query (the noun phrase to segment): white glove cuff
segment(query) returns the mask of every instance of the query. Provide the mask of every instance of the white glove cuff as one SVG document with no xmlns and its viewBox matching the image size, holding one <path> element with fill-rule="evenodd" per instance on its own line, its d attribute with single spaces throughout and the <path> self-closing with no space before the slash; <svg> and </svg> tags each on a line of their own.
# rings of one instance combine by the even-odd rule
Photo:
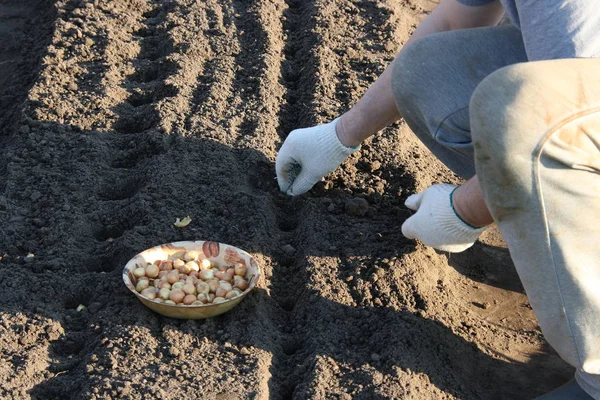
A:
<svg viewBox="0 0 600 400">
<path fill-rule="evenodd" d="M 319 146 L 323 151 L 323 153 L 329 155 L 336 165 L 344 161 L 352 153 L 360 149 L 360 145 L 353 147 L 348 147 L 342 144 L 337 136 L 336 129 L 337 124 L 340 119 L 339 117 L 329 123 L 322 126 L 322 132 L 317 137 Z"/>
<path fill-rule="evenodd" d="M 487 226 L 481 227 L 475 227 L 469 224 L 459 216 L 455 209 L 452 198 L 452 193 L 458 188 L 453 185 L 440 185 L 440 188 L 447 197 L 447 201 L 436 203 L 441 208 L 433 212 L 437 217 L 436 219 L 442 231 L 448 232 L 449 233 L 460 242 L 466 243 L 475 242 L 478 238 L 487 228 Z"/>
</svg>

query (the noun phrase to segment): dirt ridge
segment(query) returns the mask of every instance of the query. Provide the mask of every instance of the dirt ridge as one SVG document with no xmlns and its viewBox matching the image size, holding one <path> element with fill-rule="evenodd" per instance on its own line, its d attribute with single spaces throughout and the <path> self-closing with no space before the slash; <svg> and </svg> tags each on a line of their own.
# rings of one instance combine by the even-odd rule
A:
<svg viewBox="0 0 600 400">
<path fill-rule="evenodd" d="M 388 63 L 432 5 L 430 1 L 220 0 L 60 0 L 53 2 L 25 0 L 16 6 L 15 18 L 4 18 L 2 12 L 18 3 L 11 0 L 0 5 L 0 39 L 28 37 L 22 51 L 2 50 L 21 60 L 8 96 L 0 98 L 5 126 L 0 141 L 0 287 L 0 396 L 20 398 L 147 398 L 265 399 L 350 398 L 463 399 L 532 398 L 567 378 L 572 371 L 546 346 L 502 242 L 491 234 L 463 255 L 443 255 L 403 237 L 398 227 L 412 214 L 402 203 L 408 195 L 433 183 L 459 181 L 420 145 L 402 121 L 378 133 L 307 194 L 292 198 L 278 191 L 274 166 L 277 151 L 291 130 L 332 120 L 357 100 Z M 160 243 L 196 239 L 222 241 L 252 252 L 265 273 L 257 289 L 230 313 L 204 321 L 175 321 L 149 312 L 121 283 L 121 267 L 133 254 Z M 364 216 L 345 211 L 359 197 L 368 203 Z M 184 230 L 173 226 L 174 220 L 190 214 L 192 221 Z"/>
</svg>

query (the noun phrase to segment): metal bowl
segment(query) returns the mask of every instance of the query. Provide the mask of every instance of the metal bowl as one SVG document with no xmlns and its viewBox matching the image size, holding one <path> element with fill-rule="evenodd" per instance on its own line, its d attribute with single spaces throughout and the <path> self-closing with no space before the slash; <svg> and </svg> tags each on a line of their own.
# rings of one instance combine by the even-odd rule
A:
<svg viewBox="0 0 600 400">
<path fill-rule="evenodd" d="M 128 288 L 145 306 L 158 313 L 167 317 L 181 319 L 203 319 L 213 317 L 224 313 L 230 310 L 242 301 L 247 294 L 256 286 L 261 274 L 258 264 L 253 257 L 246 252 L 236 247 L 226 244 L 208 241 L 183 241 L 164 244 L 145 250 L 129 260 L 123 270 L 123 281 Z M 191 250 L 199 251 L 200 256 L 209 260 L 217 266 L 232 265 L 238 262 L 244 263 L 247 267 L 248 287 L 241 295 L 217 304 L 191 305 L 179 304 L 175 305 L 162 303 L 142 296 L 135 289 L 136 279 L 133 273 L 134 268 L 143 267 L 157 260 L 166 260 L 170 257 L 179 257 Z"/>
</svg>

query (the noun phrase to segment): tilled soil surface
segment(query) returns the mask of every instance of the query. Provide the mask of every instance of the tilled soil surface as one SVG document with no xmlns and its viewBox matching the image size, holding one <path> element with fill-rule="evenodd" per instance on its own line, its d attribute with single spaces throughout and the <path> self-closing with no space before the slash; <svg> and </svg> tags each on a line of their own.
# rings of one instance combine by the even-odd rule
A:
<svg viewBox="0 0 600 400">
<path fill-rule="evenodd" d="M 0 2 L 0 309 L 0 397 L 50 399 L 80 398 L 331 399 L 528 399 L 559 385 L 573 372 L 545 343 L 504 246 L 494 230 L 466 253 L 447 256 L 402 237 L 399 226 L 411 214 L 402 204 L 408 195 L 433 183 L 459 181 L 420 145 L 403 122 L 383 131 L 307 195 L 292 199 L 278 192 L 274 170 L 275 153 L 290 130 L 328 121 L 350 107 L 383 70 L 417 24 L 435 4 L 428 0 L 259 0 L 255 1 L 197 0 L 5 0 Z M 164 318 L 145 308 L 121 283 L 121 267 L 136 253 L 163 242 L 196 239 L 222 241 L 250 251 L 260 262 L 265 274 L 257 289 L 233 311 L 211 320 L 183 321 Z M 185 229 L 173 227 L 174 218 L 190 215 L 194 221 Z M 366 198 L 369 208 L 353 210 L 355 198 Z"/>
</svg>

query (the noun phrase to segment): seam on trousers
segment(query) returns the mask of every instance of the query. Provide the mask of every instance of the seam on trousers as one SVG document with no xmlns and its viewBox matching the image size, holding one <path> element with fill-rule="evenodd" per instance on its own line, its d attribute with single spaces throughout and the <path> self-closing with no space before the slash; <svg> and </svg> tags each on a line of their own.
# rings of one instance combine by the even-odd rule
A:
<svg viewBox="0 0 600 400">
<path fill-rule="evenodd" d="M 438 124 L 432 137 L 438 143 L 443 146 L 460 154 L 461 153 L 451 147 L 444 146 L 438 139 L 438 134 L 441 127 L 447 120 L 456 114 L 465 110 L 469 108 L 469 105 L 466 106 L 461 108 L 449 114 Z M 449 142 L 445 142 L 443 143 L 447 143 Z"/>
<path fill-rule="evenodd" d="M 546 216 L 546 210 L 541 181 L 539 174 L 539 168 L 541 156 L 545 145 L 547 144 L 550 138 L 566 125 L 582 117 L 592 114 L 600 112 L 600 107 L 595 107 L 590 109 L 581 111 L 563 119 L 550 128 L 546 133 L 539 141 L 532 155 L 533 168 L 532 175 L 535 190 L 539 193 L 541 205 L 541 210 L 544 216 L 544 222 L 546 233 L 546 238 L 550 252 L 550 257 L 552 261 L 555 273 L 555 277 L 559 291 L 562 307 L 564 311 L 567 324 L 570 335 L 573 341 L 573 346 L 576 352 L 579 364 L 582 365 L 581 355 L 573 333 L 571 321 L 565 305 L 561 281 L 558 276 L 554 254 L 552 250 L 552 242 L 550 239 L 549 225 Z"/>
</svg>

